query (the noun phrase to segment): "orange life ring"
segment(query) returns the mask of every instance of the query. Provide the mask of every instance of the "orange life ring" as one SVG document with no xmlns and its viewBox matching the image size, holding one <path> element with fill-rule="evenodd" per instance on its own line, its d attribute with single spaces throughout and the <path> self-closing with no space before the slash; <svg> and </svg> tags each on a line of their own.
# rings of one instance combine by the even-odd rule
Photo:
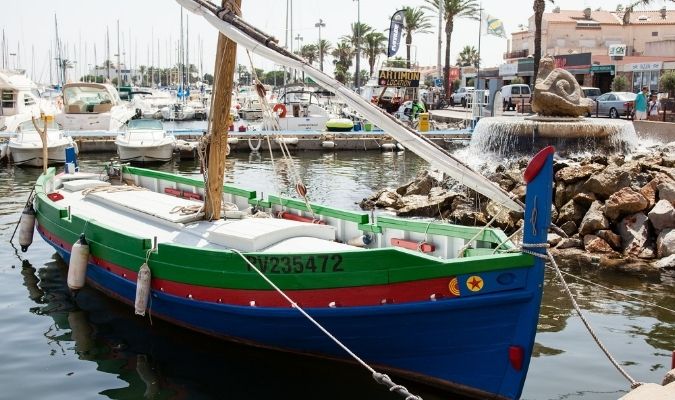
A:
<svg viewBox="0 0 675 400">
<path fill-rule="evenodd" d="M 277 103 L 273 108 L 273 111 L 278 114 L 280 118 L 284 118 L 286 116 L 287 112 L 286 106 L 285 105 L 281 103 Z"/>
</svg>

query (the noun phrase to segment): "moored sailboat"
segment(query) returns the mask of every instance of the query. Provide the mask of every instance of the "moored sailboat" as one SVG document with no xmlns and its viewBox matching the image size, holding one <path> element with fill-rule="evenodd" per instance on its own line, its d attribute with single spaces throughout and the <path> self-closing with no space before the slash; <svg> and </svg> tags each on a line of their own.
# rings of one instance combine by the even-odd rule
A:
<svg viewBox="0 0 675 400">
<path fill-rule="evenodd" d="M 206 181 L 126 166 L 109 165 L 103 178 L 96 174 L 57 174 L 53 168 L 37 180 L 35 202 L 38 231 L 71 265 L 71 271 L 87 271 L 71 281 L 74 290 L 86 276 L 87 283 L 109 295 L 157 317 L 210 335 L 276 349 L 347 360 L 351 356 L 306 319 L 310 316 L 363 363 L 382 381 L 374 367 L 476 398 L 515 399 L 520 396 L 532 352 L 542 291 L 544 260 L 522 252 L 499 229 L 467 227 L 431 221 L 414 221 L 342 210 L 309 202 L 303 184 L 295 185 L 301 200 L 267 195 L 221 183 L 223 178 Z M 405 145 L 453 172 L 464 184 L 496 198 L 505 206 L 521 207 L 489 181 L 409 131 L 366 102 L 365 108 L 340 86 L 334 86 L 354 108 L 401 139 Z M 547 148 L 535 157 L 526 171 L 527 191 L 523 245 L 533 247 L 529 252 L 542 253 L 550 220 L 552 165 L 552 148 Z M 246 46 L 247 40 L 218 25 L 225 35 Z M 213 108 L 229 111 L 229 103 L 222 107 L 216 96 Z M 227 206 L 223 208 L 213 190 L 221 192 Z M 224 68 L 218 76 L 232 76 L 231 69 Z M 208 179 L 223 172 L 209 168 Z M 187 1 L 193 10 L 200 11 L 196 2 Z M 203 11 L 212 22 L 223 21 Z M 227 117 L 211 117 L 213 125 Z M 152 298 L 151 308 L 146 309 L 148 296 Z M 213 221 L 202 219 L 210 211 Z M 221 47 L 233 53 L 233 45 Z M 317 73 L 320 83 L 328 79 Z M 213 132 L 227 131 L 215 126 Z"/>
</svg>

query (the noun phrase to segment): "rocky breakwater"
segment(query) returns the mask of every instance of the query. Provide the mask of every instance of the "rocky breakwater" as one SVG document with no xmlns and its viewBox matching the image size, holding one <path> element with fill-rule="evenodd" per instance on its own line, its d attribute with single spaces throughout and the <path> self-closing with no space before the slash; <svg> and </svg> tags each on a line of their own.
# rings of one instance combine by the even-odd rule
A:
<svg viewBox="0 0 675 400">
<path fill-rule="evenodd" d="M 654 148 L 649 153 L 627 157 L 623 155 L 580 157 L 555 161 L 554 197 L 552 220 L 568 237 L 549 233 L 549 243 L 557 259 L 567 265 L 588 265 L 642 273 L 656 271 L 661 268 L 675 268 L 675 142 Z M 510 211 L 479 195 L 471 194 L 440 173 L 423 170 L 414 180 L 398 188 L 381 190 L 359 203 L 363 209 L 385 208 L 401 216 L 433 217 L 459 224 L 481 226 L 494 218 L 493 225 L 502 229 L 508 234 L 516 231 L 522 224 L 522 214 Z M 522 173 L 527 163 L 527 159 L 520 159 L 509 165 L 500 165 L 482 173 L 524 202 L 525 188 Z"/>
</svg>

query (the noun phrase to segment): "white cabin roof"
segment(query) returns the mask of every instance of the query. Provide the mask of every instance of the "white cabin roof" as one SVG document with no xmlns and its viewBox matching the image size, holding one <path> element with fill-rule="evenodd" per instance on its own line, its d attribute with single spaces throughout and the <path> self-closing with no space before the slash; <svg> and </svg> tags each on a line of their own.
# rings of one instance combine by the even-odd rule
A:
<svg viewBox="0 0 675 400">
<path fill-rule="evenodd" d="M 11 89 L 19 91 L 20 90 L 30 91 L 31 90 L 37 88 L 36 84 L 32 81 L 25 75 L 21 73 L 15 71 L 5 70 L 0 70 L 0 89 Z"/>
</svg>

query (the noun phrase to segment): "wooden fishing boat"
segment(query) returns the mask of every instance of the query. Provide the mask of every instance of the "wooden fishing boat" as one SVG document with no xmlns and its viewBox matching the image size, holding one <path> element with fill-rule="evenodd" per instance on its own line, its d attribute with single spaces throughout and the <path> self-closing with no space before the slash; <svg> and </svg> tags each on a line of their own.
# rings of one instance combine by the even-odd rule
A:
<svg viewBox="0 0 675 400">
<path fill-rule="evenodd" d="M 125 303 L 133 304 L 139 314 L 145 313 L 206 334 L 274 349 L 359 362 L 379 381 L 402 395 L 408 393 L 384 378 L 375 369 L 386 371 L 474 398 L 519 399 L 532 353 L 542 293 L 544 261 L 530 253 L 543 254 L 550 221 L 553 149 L 549 146 L 534 157 L 524 174 L 527 185 L 523 246 L 531 249 L 521 251 L 498 229 L 459 226 L 435 221 L 415 221 L 337 209 L 309 202 L 303 184 L 295 185 L 301 199 L 262 195 L 250 190 L 223 184 L 213 168 L 204 180 L 126 166 L 108 165 L 104 175 L 82 173 L 58 174 L 51 168 L 36 181 L 34 205 L 38 231 L 70 265 L 68 283 L 75 290 L 84 282 Z M 523 209 L 499 187 L 352 92 L 268 40 L 254 37 L 261 32 L 240 25 L 241 20 L 200 0 L 181 0 L 181 4 L 204 16 L 228 38 L 285 65 L 302 69 L 320 84 L 333 88 L 347 103 L 413 151 L 463 183 L 509 208 Z M 214 90 L 214 109 L 229 110 L 227 101 L 221 105 L 218 93 L 231 93 L 227 90 Z M 221 36 L 218 47 L 232 53 L 221 58 L 232 59 L 237 46 L 226 46 Z M 232 78 L 234 65 L 232 61 L 216 75 Z M 19 241 L 25 251 L 27 230 L 22 224 Z M 220 192 L 229 207 L 221 212 Z M 213 122 L 227 122 L 227 118 L 213 118 Z M 30 222 L 31 209 L 23 212 Z M 210 142 L 211 151 L 221 145 Z M 213 132 L 227 131 L 214 127 Z"/>
</svg>

